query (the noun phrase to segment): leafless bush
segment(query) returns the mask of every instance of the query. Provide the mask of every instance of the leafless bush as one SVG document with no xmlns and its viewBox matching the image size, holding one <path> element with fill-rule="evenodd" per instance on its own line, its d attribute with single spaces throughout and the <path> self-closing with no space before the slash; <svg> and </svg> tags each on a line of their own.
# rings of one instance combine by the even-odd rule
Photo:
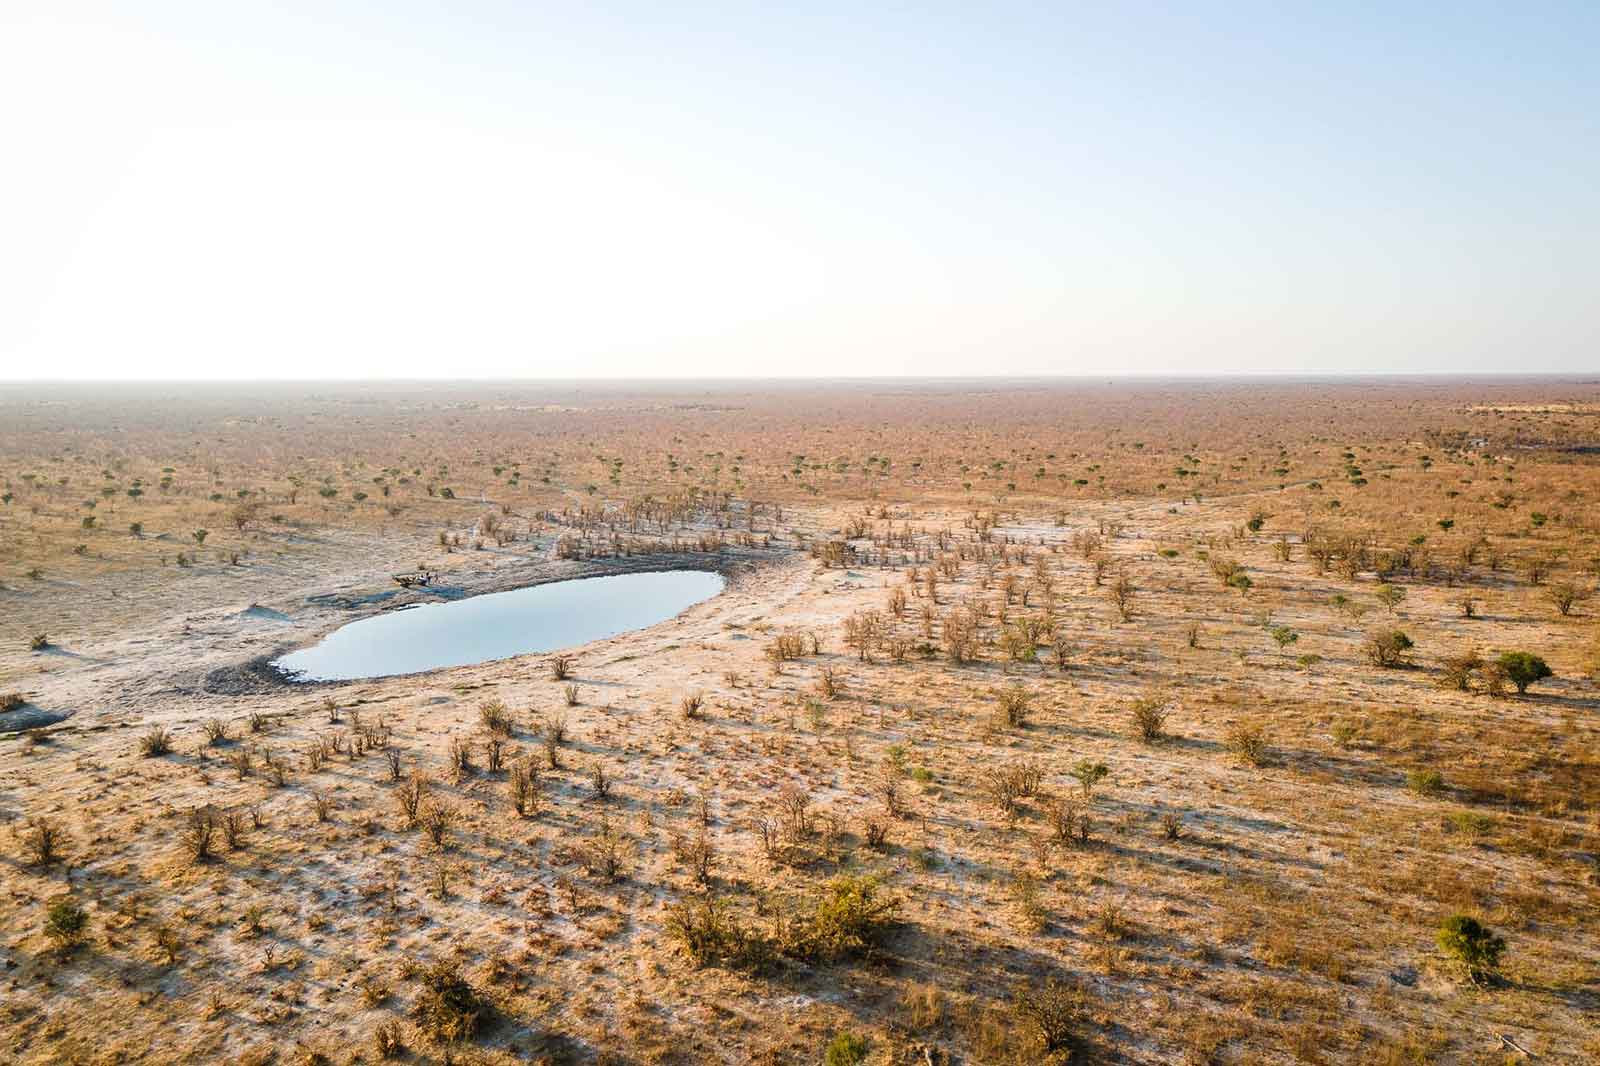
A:
<svg viewBox="0 0 1600 1066">
<path fill-rule="evenodd" d="M 443 847 L 451 829 L 459 822 L 459 814 L 455 808 L 439 801 L 434 801 L 426 804 L 420 812 L 420 823 L 428 839 L 437 847 Z"/>
<path fill-rule="evenodd" d="M 509 737 L 513 735 L 514 727 L 512 716 L 503 701 L 496 699 L 481 704 L 479 710 L 480 723 L 488 734 Z"/>
<path fill-rule="evenodd" d="M 800 841 L 810 835 L 812 828 L 811 799 L 808 793 L 796 785 L 790 784 L 781 788 L 777 801 L 780 825 L 786 838 L 791 841 Z"/>
<path fill-rule="evenodd" d="M 1131 620 L 1136 587 L 1126 575 L 1119 575 L 1108 588 L 1107 593 L 1108 598 L 1116 609 L 1120 620 L 1126 622 Z"/>
<path fill-rule="evenodd" d="M 1090 823 L 1086 807 L 1081 807 L 1069 797 L 1062 797 L 1052 804 L 1048 812 L 1052 840 L 1064 844 L 1087 843 L 1090 831 Z"/>
<path fill-rule="evenodd" d="M 60 858 L 64 834 L 59 825 L 53 820 L 43 817 L 30 817 L 27 823 L 27 829 L 24 834 L 24 847 L 30 864 L 40 866 L 50 865 Z"/>
<path fill-rule="evenodd" d="M 1136 700 L 1132 705 L 1131 714 L 1136 731 L 1140 739 L 1147 744 L 1157 743 L 1165 737 L 1165 726 L 1170 714 L 1170 708 L 1165 695 L 1153 693 Z"/>
<path fill-rule="evenodd" d="M 764 648 L 764 653 L 775 664 L 802 658 L 805 654 L 806 644 L 805 636 L 797 631 L 785 631 L 773 637 Z"/>
<path fill-rule="evenodd" d="M 678 861 L 690 871 L 697 881 L 703 884 L 710 882 L 715 858 L 715 849 L 705 825 L 701 824 L 692 838 L 676 837 L 673 842 L 673 849 Z"/>
<path fill-rule="evenodd" d="M 1485 666 L 1485 662 L 1475 650 L 1470 649 L 1448 656 L 1441 660 L 1441 670 L 1440 685 L 1459 691 L 1470 691 L 1474 679 Z"/>
<path fill-rule="evenodd" d="M 214 843 L 217 831 L 217 823 L 212 811 L 207 808 L 196 807 L 191 810 L 181 836 L 181 841 L 192 862 L 199 863 L 210 861 L 214 855 Z"/>
<path fill-rule="evenodd" d="M 170 732 L 166 728 L 159 726 L 153 726 L 142 735 L 139 742 L 139 749 L 142 756 L 149 758 L 164 756 L 172 751 L 172 740 Z"/>
<path fill-rule="evenodd" d="M 589 777 L 592 793 L 597 800 L 604 801 L 609 799 L 613 785 L 613 780 L 609 775 L 603 763 L 597 760 L 590 768 Z"/>
<path fill-rule="evenodd" d="M 471 760 L 472 754 L 472 745 L 470 741 L 459 738 L 453 738 L 450 743 L 448 751 L 448 764 L 458 781 L 472 773 L 473 767 Z"/>
<path fill-rule="evenodd" d="M 615 882 L 622 877 L 627 857 L 628 841 L 606 820 L 599 833 L 589 838 L 581 850 L 581 861 L 586 871 L 607 883 Z"/>
<path fill-rule="evenodd" d="M 508 783 L 508 789 L 511 795 L 513 806 L 519 817 L 537 813 L 542 783 L 537 766 L 530 760 L 524 760 L 513 765 Z"/>
<path fill-rule="evenodd" d="M 871 654 L 882 641 L 886 628 L 883 616 L 874 610 L 864 610 L 853 613 L 844 620 L 844 638 L 846 645 L 857 651 L 859 659 L 864 662 L 871 660 Z"/>
<path fill-rule="evenodd" d="M 1018 682 L 997 691 L 998 718 L 1005 727 L 1020 728 L 1026 726 L 1033 694 Z"/>
<path fill-rule="evenodd" d="M 1259 767 L 1265 764 L 1268 749 L 1264 725 L 1254 722 L 1240 722 L 1230 727 L 1225 736 L 1226 745 L 1242 762 L 1253 767 Z"/>
<path fill-rule="evenodd" d="M 403 819 L 405 827 L 410 828 L 419 824 L 421 808 L 428 793 L 428 778 L 420 772 L 413 772 L 395 792 L 395 798 Z"/>
</svg>

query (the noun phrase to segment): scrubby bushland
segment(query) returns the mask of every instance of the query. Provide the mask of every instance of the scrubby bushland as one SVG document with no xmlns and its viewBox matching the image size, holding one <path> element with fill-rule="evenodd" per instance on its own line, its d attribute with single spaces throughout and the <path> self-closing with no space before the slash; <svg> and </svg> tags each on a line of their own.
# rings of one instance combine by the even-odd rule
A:
<svg viewBox="0 0 1600 1066">
<path fill-rule="evenodd" d="M 761 936 L 741 923 L 726 902 L 708 894 L 692 900 L 681 901 L 668 907 L 664 924 L 666 933 L 696 965 L 720 965 L 742 970 L 757 970 L 771 960 L 771 948 Z"/>
</svg>

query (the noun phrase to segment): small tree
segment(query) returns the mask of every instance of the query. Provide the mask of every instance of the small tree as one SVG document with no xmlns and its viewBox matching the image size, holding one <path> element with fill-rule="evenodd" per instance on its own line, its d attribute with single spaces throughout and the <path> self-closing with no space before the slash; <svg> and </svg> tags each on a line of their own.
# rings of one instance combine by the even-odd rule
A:
<svg viewBox="0 0 1600 1066">
<path fill-rule="evenodd" d="M 1278 625 L 1268 627 L 1268 632 L 1280 649 L 1286 651 L 1289 646 L 1297 642 L 1300 635 L 1288 625 Z"/>
<path fill-rule="evenodd" d="M 1555 607 L 1559 614 L 1564 617 L 1569 616 L 1577 604 L 1588 596 L 1588 591 L 1572 582 L 1562 581 L 1547 586 L 1544 591 L 1545 598 Z"/>
<path fill-rule="evenodd" d="M 1469 649 L 1463 652 L 1445 657 L 1441 662 L 1442 670 L 1441 685 L 1460 691 L 1470 691 L 1473 678 L 1484 667 L 1484 662 L 1477 652 Z"/>
<path fill-rule="evenodd" d="M 1519 651 L 1503 653 L 1497 660 L 1497 664 L 1504 672 L 1505 676 L 1515 687 L 1519 695 L 1523 695 L 1531 685 L 1538 681 L 1552 677 L 1553 673 L 1542 657 L 1526 652 Z"/>
<path fill-rule="evenodd" d="M 1071 772 L 1073 777 L 1077 779 L 1081 787 L 1086 800 L 1091 796 L 1093 788 L 1108 775 L 1109 771 L 1105 763 L 1097 763 L 1084 758 L 1076 763 Z"/>
<path fill-rule="evenodd" d="M 1135 591 L 1135 587 L 1130 579 L 1120 574 L 1108 589 L 1108 596 L 1115 607 L 1121 621 L 1126 622 L 1132 618 L 1132 605 Z"/>
<path fill-rule="evenodd" d="M 1018 988 L 1014 1001 L 1016 1012 L 1034 1028 L 1046 1053 L 1053 1056 L 1073 1050 L 1077 1042 L 1077 1031 L 1087 1012 L 1086 996 L 1080 988 L 1063 983 L 1052 977 L 1041 985 L 1026 984 Z"/>
<path fill-rule="evenodd" d="M 1443 922 L 1437 935 L 1437 942 L 1440 949 L 1472 982 L 1477 983 L 1492 977 L 1498 972 L 1500 959 L 1505 949 L 1505 941 L 1473 917 L 1457 913 Z"/>
<path fill-rule="evenodd" d="M 1381 584 L 1375 592 L 1376 597 L 1385 607 L 1392 616 L 1395 612 L 1395 608 L 1406 598 L 1406 589 L 1390 584 Z"/>
</svg>

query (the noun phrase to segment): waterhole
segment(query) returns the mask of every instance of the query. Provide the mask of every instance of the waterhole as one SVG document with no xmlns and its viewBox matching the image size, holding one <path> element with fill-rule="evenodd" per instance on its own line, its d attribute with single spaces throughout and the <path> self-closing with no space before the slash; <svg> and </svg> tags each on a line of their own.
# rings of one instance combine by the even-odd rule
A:
<svg viewBox="0 0 1600 1066">
<path fill-rule="evenodd" d="M 337 681 L 394 676 L 572 647 L 660 623 L 722 591 L 725 581 L 718 573 L 682 570 L 615 575 L 569 580 L 447 602 L 411 606 L 351 622 L 311 646 L 281 656 L 271 664 L 293 681 Z"/>
</svg>

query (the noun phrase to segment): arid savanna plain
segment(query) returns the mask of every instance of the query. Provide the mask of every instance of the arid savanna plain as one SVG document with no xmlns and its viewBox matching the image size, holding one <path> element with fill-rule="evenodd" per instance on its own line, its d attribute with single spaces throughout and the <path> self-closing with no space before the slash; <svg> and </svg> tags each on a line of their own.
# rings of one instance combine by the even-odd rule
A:
<svg viewBox="0 0 1600 1066">
<path fill-rule="evenodd" d="M 1571 376 L 590 383 L 6 384 L 0 393 L 0 1063 L 879 1063 L 1594 1063 L 1600 1046 L 1600 379 Z M 299 679 L 272 664 L 350 624 L 572 579 L 668 571 L 714 572 L 721 590 L 640 629 L 482 662 L 338 682 Z"/>
</svg>

